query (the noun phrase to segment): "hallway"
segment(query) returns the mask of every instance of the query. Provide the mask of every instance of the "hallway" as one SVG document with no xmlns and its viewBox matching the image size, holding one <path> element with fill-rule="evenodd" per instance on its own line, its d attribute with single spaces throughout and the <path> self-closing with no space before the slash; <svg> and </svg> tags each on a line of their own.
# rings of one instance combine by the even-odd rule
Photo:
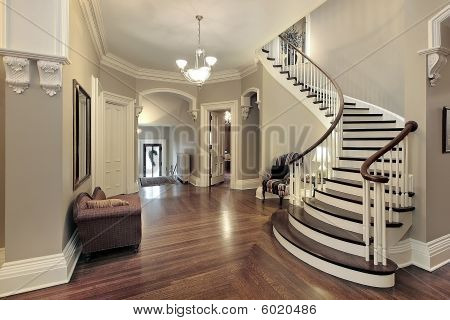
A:
<svg viewBox="0 0 450 320">
<path fill-rule="evenodd" d="M 143 239 L 139 253 L 135 255 L 128 249 L 115 250 L 95 257 L 87 264 L 81 257 L 70 283 L 10 297 L 10 299 L 450 299 L 450 265 L 444 266 L 432 274 L 415 267 L 398 270 L 395 288 L 386 289 L 374 289 L 342 280 L 321 272 L 301 262 L 281 247 L 272 234 L 270 219 L 278 204 L 277 200 L 267 200 L 264 205 L 254 197 L 254 190 L 238 191 L 217 187 L 210 193 L 207 188 L 197 188 L 190 185 L 175 184 L 141 189 L 143 215 Z"/>
</svg>

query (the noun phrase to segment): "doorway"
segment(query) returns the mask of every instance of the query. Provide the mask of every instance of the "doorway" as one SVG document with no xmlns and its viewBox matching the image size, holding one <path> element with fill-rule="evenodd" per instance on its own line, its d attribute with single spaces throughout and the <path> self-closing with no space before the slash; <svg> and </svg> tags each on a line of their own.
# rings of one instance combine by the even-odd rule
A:
<svg viewBox="0 0 450 320">
<path fill-rule="evenodd" d="M 163 172 L 162 167 L 162 144 L 143 144 L 143 150 L 142 154 L 143 158 L 143 177 L 161 177 Z"/>
<path fill-rule="evenodd" d="M 225 171 L 226 162 L 230 165 L 229 156 L 230 148 L 226 154 L 226 124 L 231 125 L 231 114 L 229 110 L 225 111 L 218 111 L 210 112 L 209 135 L 209 166 L 208 170 L 210 179 L 208 184 L 211 186 L 226 182 L 226 186 L 229 186 L 229 176 L 226 175 L 226 169 Z"/>
<path fill-rule="evenodd" d="M 238 158 L 239 142 L 239 130 L 241 123 L 241 119 L 237 100 L 227 101 L 201 104 L 200 111 L 200 130 L 201 134 L 200 147 L 200 181 L 199 186 L 206 187 L 214 185 L 216 181 L 223 181 L 224 177 L 222 173 L 225 165 L 223 147 L 219 145 L 220 139 L 217 140 L 217 152 L 213 153 L 211 151 L 214 147 L 215 142 L 212 130 L 216 122 L 218 128 L 220 123 L 224 127 L 223 112 L 230 111 L 231 116 L 230 137 L 230 151 L 226 157 L 229 158 L 230 166 L 230 188 L 234 189 L 237 188 L 237 174 L 240 169 Z M 216 120 L 211 120 L 211 114 L 215 112 L 221 112 L 222 116 L 216 118 Z M 217 136 L 219 139 L 219 130 L 217 130 Z M 215 173 L 218 178 L 213 178 Z"/>
</svg>

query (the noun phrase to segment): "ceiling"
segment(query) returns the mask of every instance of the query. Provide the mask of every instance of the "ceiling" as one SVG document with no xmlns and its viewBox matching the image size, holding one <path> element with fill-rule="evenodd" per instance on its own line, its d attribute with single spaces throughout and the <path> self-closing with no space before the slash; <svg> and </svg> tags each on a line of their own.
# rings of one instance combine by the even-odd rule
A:
<svg viewBox="0 0 450 320">
<path fill-rule="evenodd" d="M 202 23 L 202 45 L 208 54 L 218 57 L 217 70 L 243 69 L 253 63 L 255 50 L 297 21 L 321 4 L 324 0 L 179 0 L 134 0 L 130 1 L 116 0 L 91 0 L 98 2 L 97 20 L 102 24 L 103 40 L 108 53 L 112 54 L 140 68 L 169 71 L 178 71 L 174 61 L 179 58 L 184 58 L 192 63 L 197 41 L 197 23 L 194 16 L 199 13 L 205 17 Z"/>
</svg>

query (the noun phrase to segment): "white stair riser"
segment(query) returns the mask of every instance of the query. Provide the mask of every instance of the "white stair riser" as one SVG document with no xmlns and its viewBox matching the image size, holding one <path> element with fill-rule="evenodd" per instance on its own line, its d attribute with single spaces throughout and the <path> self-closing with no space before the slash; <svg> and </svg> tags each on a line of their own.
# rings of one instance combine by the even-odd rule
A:
<svg viewBox="0 0 450 320">
<path fill-rule="evenodd" d="M 363 163 L 363 161 L 345 160 L 339 160 L 339 163 L 341 167 L 347 167 L 360 169 Z M 387 173 L 391 170 L 389 161 L 385 161 L 384 164 L 380 162 L 377 162 L 376 167 L 379 172 L 384 166 L 385 173 L 386 172 Z M 396 163 L 392 163 L 392 172 L 395 173 L 397 172 L 397 168 Z M 402 171 L 401 162 L 399 165 L 399 172 L 401 173 Z M 373 164 L 370 169 L 375 168 L 375 164 Z"/>
<path fill-rule="evenodd" d="M 367 158 L 371 156 L 378 151 L 374 150 L 342 150 L 342 156 L 345 157 L 362 157 Z M 393 152 L 394 159 L 396 159 L 397 154 L 395 153 L 397 152 Z M 400 152 L 399 155 L 399 159 L 402 159 L 402 152 Z"/>
<path fill-rule="evenodd" d="M 313 256 L 291 244 L 290 242 L 283 238 L 274 226 L 273 231 L 276 238 L 283 247 L 299 259 L 308 264 L 324 272 L 346 280 L 369 286 L 386 288 L 393 287 L 395 283 L 395 274 L 385 275 L 377 275 L 369 274 L 338 266 Z"/>
<path fill-rule="evenodd" d="M 324 245 L 335 249 L 340 251 L 359 256 L 364 257 L 365 255 L 365 246 L 360 245 L 343 241 L 338 239 L 333 238 L 318 232 L 304 225 L 296 220 L 289 214 L 289 221 L 291 225 L 301 233 L 311 239 Z"/>
<path fill-rule="evenodd" d="M 361 204 L 357 204 L 347 201 L 335 198 L 322 193 L 316 192 L 314 197 L 318 200 L 333 206 L 350 211 L 356 212 L 357 213 L 362 214 L 363 210 L 361 209 L 363 209 Z"/>
<path fill-rule="evenodd" d="M 343 146 L 346 147 L 383 147 L 389 143 L 391 141 L 387 140 L 343 140 Z"/>
<path fill-rule="evenodd" d="M 344 129 L 356 129 L 375 128 L 373 129 L 382 128 L 390 128 L 395 127 L 396 124 L 394 123 L 373 123 L 367 122 L 369 123 L 344 123 L 343 126 Z M 344 121 L 346 120 L 350 120 L 348 119 L 344 119 Z"/>
<path fill-rule="evenodd" d="M 328 214 L 318 210 L 310 206 L 305 203 L 304 207 L 306 212 L 315 218 L 321 221 L 346 230 L 362 234 L 363 232 L 361 223 L 354 222 L 339 218 Z"/>
<path fill-rule="evenodd" d="M 342 171 L 333 170 L 333 176 L 337 178 L 352 180 L 358 181 L 362 181 L 362 177 L 360 173 L 353 173 Z"/>
<path fill-rule="evenodd" d="M 326 181 L 326 188 L 329 189 L 345 193 L 361 196 L 363 195 L 362 188 L 355 187 L 342 184 L 329 181 Z M 374 191 L 372 190 L 371 189 L 370 194 L 371 198 L 374 199 Z M 388 201 L 388 195 L 386 192 L 386 201 Z M 393 190 L 395 191 L 395 186 L 393 186 Z"/>
<path fill-rule="evenodd" d="M 346 106 L 346 110 L 345 108 L 344 111 L 344 116 L 350 114 L 365 114 L 370 113 L 370 110 L 352 109 L 347 109 L 347 108 L 351 108 L 356 106 Z"/>
<path fill-rule="evenodd" d="M 358 138 L 363 137 L 381 137 L 379 136 L 386 137 L 390 137 L 394 138 L 398 135 L 400 131 L 345 131 L 347 132 L 343 132 L 343 137 L 354 137 Z"/>
<path fill-rule="evenodd" d="M 383 116 L 382 115 L 380 116 L 361 116 L 345 114 L 343 116 L 343 121 L 357 121 L 376 120 L 383 120 Z"/>
</svg>

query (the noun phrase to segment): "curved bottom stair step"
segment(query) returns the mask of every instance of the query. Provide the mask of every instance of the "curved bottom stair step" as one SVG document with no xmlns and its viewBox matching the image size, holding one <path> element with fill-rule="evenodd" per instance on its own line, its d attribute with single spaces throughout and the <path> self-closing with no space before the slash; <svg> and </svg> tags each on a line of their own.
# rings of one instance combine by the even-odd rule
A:
<svg viewBox="0 0 450 320">
<path fill-rule="evenodd" d="M 364 258 L 339 251 L 321 244 L 303 235 L 289 224 L 288 212 L 281 210 L 276 212 L 272 216 L 272 223 L 275 236 L 282 246 L 295 256 L 306 263 L 322 271 L 337 277 L 357 283 L 375 287 L 392 287 L 395 283 L 395 273 L 398 267 L 394 262 L 388 260 L 386 266 L 380 265 L 374 265 L 372 261 L 366 262 Z"/>
</svg>

